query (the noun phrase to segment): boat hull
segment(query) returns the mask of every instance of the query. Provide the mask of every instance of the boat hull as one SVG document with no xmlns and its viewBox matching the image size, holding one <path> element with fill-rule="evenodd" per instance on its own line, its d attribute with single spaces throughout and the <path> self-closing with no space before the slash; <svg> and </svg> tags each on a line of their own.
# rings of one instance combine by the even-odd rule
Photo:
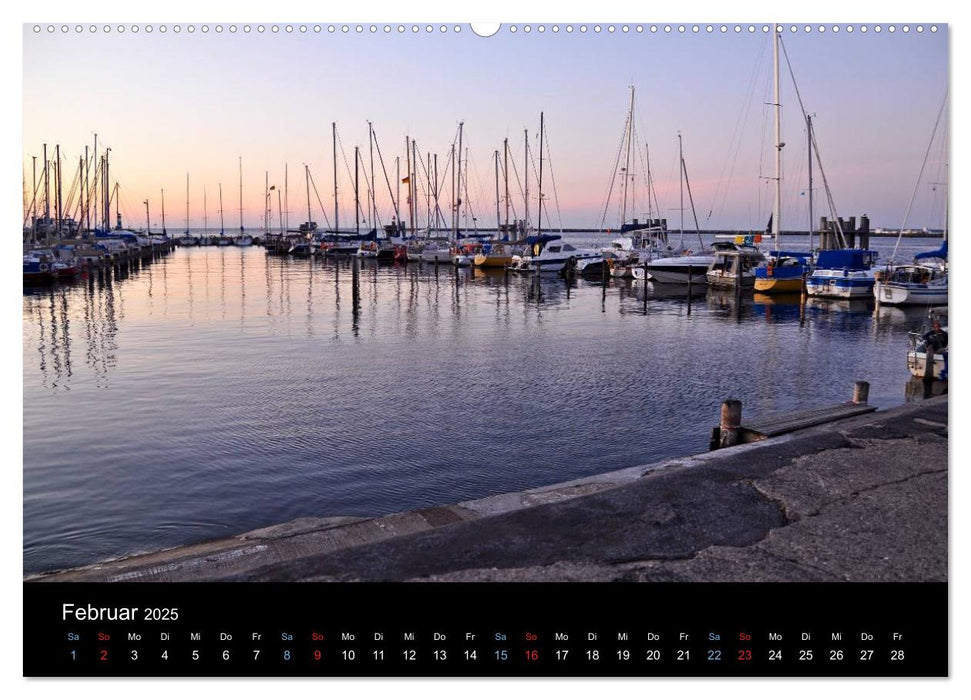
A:
<svg viewBox="0 0 971 700">
<path fill-rule="evenodd" d="M 876 300 L 881 304 L 900 305 L 948 305 L 948 300 L 947 286 L 921 284 L 917 283 L 899 283 L 878 281 L 874 284 L 873 293 Z"/>
<path fill-rule="evenodd" d="M 911 350 L 908 354 L 907 361 L 908 368 L 912 376 L 922 378 L 927 377 L 927 356 L 925 352 L 915 351 Z M 933 354 L 931 371 L 933 379 L 943 381 L 947 381 L 947 359 L 946 354 Z"/>
<path fill-rule="evenodd" d="M 802 276 L 793 278 L 763 277 L 756 277 L 753 286 L 755 291 L 768 294 L 789 294 L 801 292 L 802 286 Z"/>
</svg>

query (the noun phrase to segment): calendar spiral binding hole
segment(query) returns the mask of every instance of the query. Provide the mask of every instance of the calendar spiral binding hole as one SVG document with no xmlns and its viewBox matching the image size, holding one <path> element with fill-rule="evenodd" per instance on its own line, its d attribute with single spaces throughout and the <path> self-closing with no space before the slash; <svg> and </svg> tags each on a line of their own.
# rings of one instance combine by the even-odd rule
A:
<svg viewBox="0 0 971 700">
<path fill-rule="evenodd" d="M 32 29 L 34 34 L 94 34 L 157 33 L 220 34 L 254 33 L 261 34 L 375 34 L 461 34 L 464 30 L 462 25 L 454 24 L 344 24 L 323 26 L 319 24 L 221 25 L 195 24 L 151 25 L 129 24 L 80 25 L 33 24 Z M 635 24 L 576 24 L 554 25 L 510 24 L 499 27 L 499 32 L 510 34 L 589 34 L 593 35 L 616 34 L 630 35 L 639 34 L 749 34 L 771 32 L 771 25 L 735 24 Z M 779 24 L 780 33 L 822 34 L 827 33 L 871 33 L 882 34 L 939 32 L 939 25 L 867 25 Z"/>
</svg>

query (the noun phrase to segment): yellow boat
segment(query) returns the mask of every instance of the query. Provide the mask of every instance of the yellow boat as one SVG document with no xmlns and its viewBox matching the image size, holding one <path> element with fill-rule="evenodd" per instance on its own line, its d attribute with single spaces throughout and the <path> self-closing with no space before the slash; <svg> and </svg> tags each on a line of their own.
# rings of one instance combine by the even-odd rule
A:
<svg viewBox="0 0 971 700">
<path fill-rule="evenodd" d="M 512 263 L 512 259 L 513 255 L 510 247 L 503 244 L 492 244 L 488 252 L 482 251 L 476 254 L 473 260 L 473 265 L 477 267 L 486 268 L 503 268 Z"/>
</svg>

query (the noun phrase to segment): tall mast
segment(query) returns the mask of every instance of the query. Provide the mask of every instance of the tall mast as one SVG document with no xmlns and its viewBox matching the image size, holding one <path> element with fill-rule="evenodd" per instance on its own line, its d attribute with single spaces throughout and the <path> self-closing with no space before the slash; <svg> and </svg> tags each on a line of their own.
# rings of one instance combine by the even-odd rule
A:
<svg viewBox="0 0 971 700">
<path fill-rule="evenodd" d="M 509 234 L 509 193 L 508 170 L 508 138 L 504 138 L 504 162 L 503 167 L 504 175 L 505 197 L 505 233 L 507 237 Z"/>
<path fill-rule="evenodd" d="M 105 152 L 103 173 L 104 183 L 103 195 L 104 193 L 104 207 L 103 211 L 104 215 L 105 229 L 106 233 L 111 230 L 110 220 L 110 202 L 111 198 L 109 172 L 109 159 L 110 147 L 107 147 Z"/>
<path fill-rule="evenodd" d="M 418 212 L 417 193 L 417 183 L 416 179 L 417 169 L 417 165 L 416 144 L 413 138 L 411 144 L 412 150 L 411 167 L 409 171 L 409 187 L 411 203 L 412 222 L 411 223 L 411 232 L 413 237 L 415 237 Z"/>
<path fill-rule="evenodd" d="M 543 148 L 544 126 L 544 115 L 541 111 L 539 142 L 539 165 L 538 188 L 538 201 L 537 224 L 537 234 L 541 234 L 542 207 L 543 203 L 542 181 L 543 167 Z"/>
<path fill-rule="evenodd" d="M 150 216 L 149 201 L 147 198 L 144 202 L 146 209 L 146 220 L 147 222 L 146 233 L 149 234 L 151 233 L 150 226 Z"/>
<path fill-rule="evenodd" d="M 36 244 L 36 227 L 37 223 L 36 202 L 37 185 L 36 172 L 36 156 L 32 156 L 32 183 L 33 191 L 31 208 L 32 214 L 32 221 L 31 228 L 32 242 Z"/>
<path fill-rule="evenodd" d="M 355 213 L 355 233 L 359 235 L 360 225 L 360 215 L 359 190 L 359 147 L 355 145 L 354 150 L 355 165 L 354 178 L 354 191 Z"/>
<path fill-rule="evenodd" d="M 680 239 L 679 246 L 683 249 L 684 241 L 684 181 L 684 165 L 682 139 L 681 132 L 678 132 L 679 146 L 679 163 L 680 199 L 680 226 L 679 231 Z"/>
<path fill-rule="evenodd" d="M 265 234 L 269 232 L 269 219 L 270 211 L 269 194 L 268 171 L 265 171 L 265 187 L 264 210 L 264 225 L 263 229 Z"/>
<path fill-rule="evenodd" d="M 436 227 L 438 224 L 438 218 L 440 213 L 439 200 L 439 188 L 437 164 L 437 152 L 434 156 L 433 164 L 434 186 L 434 192 Z"/>
<path fill-rule="evenodd" d="M 812 119 L 811 115 L 807 115 L 807 128 L 808 158 L 809 162 L 808 169 L 808 186 L 809 190 L 808 194 L 809 214 L 809 247 L 810 253 L 813 249 L 814 218 L 813 203 L 812 145 L 813 138 L 812 131 Z"/>
<path fill-rule="evenodd" d="M 56 234 L 58 238 L 61 236 L 62 218 L 62 187 L 61 164 L 59 144 L 56 147 L 56 168 L 55 172 L 57 185 L 56 189 L 57 201 L 57 212 L 56 222 L 57 220 Z"/>
<path fill-rule="evenodd" d="M 456 242 L 458 238 L 458 226 L 460 209 L 463 203 L 462 194 L 462 168 L 461 164 L 462 154 L 462 146 L 463 128 L 464 122 L 460 122 L 459 127 L 459 135 L 457 153 L 457 185 L 458 189 L 456 211 Z"/>
<path fill-rule="evenodd" d="M 376 208 L 376 194 L 374 174 L 373 143 L 373 124 L 368 120 L 369 132 L 370 170 L 369 192 L 371 201 L 371 227 L 376 230 L 377 225 Z"/>
<path fill-rule="evenodd" d="M 339 232 L 338 209 L 337 159 L 337 147 L 336 122 L 332 122 L 333 162 L 334 188 L 334 217 L 335 221 L 334 225 L 335 233 Z M 309 214 L 308 216 L 308 224 L 309 222 Z M 355 151 L 358 149 L 355 146 Z"/>
<path fill-rule="evenodd" d="M 98 188 L 98 175 L 99 169 L 96 165 L 95 172 L 95 228 L 97 231 L 97 223 L 99 219 L 98 214 L 98 210 L 99 206 L 97 198 Z M 94 137 L 94 158 L 99 160 L 97 145 L 97 135 L 95 132 Z M 90 217 L 89 219 L 89 229 L 90 227 Z"/>
<path fill-rule="evenodd" d="M 305 164 L 306 196 L 307 194 L 307 226 L 308 232 L 310 232 L 312 220 L 310 198 L 310 186 L 309 165 Z"/>
<path fill-rule="evenodd" d="M 219 202 L 220 224 L 220 235 L 225 235 L 224 225 L 223 202 L 221 183 L 220 181 L 219 186 Z"/>
<path fill-rule="evenodd" d="M 207 202 L 207 198 L 206 189 L 204 185 L 204 234 L 208 236 L 208 221 Z"/>
<path fill-rule="evenodd" d="M 161 190 L 161 201 L 162 223 L 162 235 L 166 237 L 167 233 L 165 222 L 164 196 L 164 187 Z"/>
<path fill-rule="evenodd" d="M 452 180 L 451 197 L 451 227 L 453 237 L 457 239 L 457 214 L 456 179 L 455 156 L 455 143 L 453 142 L 451 149 Z"/>
<path fill-rule="evenodd" d="M 240 233 L 244 233 L 243 216 L 243 196 L 242 173 L 242 169 L 241 156 L 239 156 L 239 204 L 240 226 Z"/>
<path fill-rule="evenodd" d="M 497 235 L 501 228 L 500 207 L 499 175 L 499 152 L 497 149 L 494 153 L 495 177 L 496 210 L 497 222 Z"/>
<path fill-rule="evenodd" d="M 82 189 L 83 195 L 82 199 L 83 205 L 82 214 L 81 214 L 84 224 L 81 228 L 81 232 L 90 227 L 90 216 L 88 208 L 88 198 L 90 194 L 88 190 L 89 183 L 88 176 L 88 156 L 88 146 L 85 146 L 84 165 L 82 183 L 83 185 Z M 164 218 L 163 220 L 163 234 L 164 232 Z"/>
<path fill-rule="evenodd" d="M 186 207 L 185 230 L 184 232 L 187 236 L 189 233 L 189 174 L 187 171 L 186 182 Z"/>
<path fill-rule="evenodd" d="M 289 226 L 288 183 L 288 164 L 285 163 L 284 193 L 283 196 L 285 206 L 284 211 L 280 212 L 281 216 L 280 224 L 281 232 L 281 236 L 285 233 Z M 280 205 L 279 198 L 280 194 L 278 189 L 278 210 Z M 284 223 L 284 217 L 285 216 L 286 220 Z"/>
<path fill-rule="evenodd" d="M 627 123 L 626 146 L 626 156 L 624 172 L 624 186 L 621 225 L 625 224 L 627 220 L 626 216 L 629 185 L 632 177 L 630 171 L 631 144 L 633 139 L 634 99 L 634 86 L 630 86 L 630 103 Z"/>
<path fill-rule="evenodd" d="M 524 218 L 524 230 L 528 232 L 529 210 L 529 191 L 528 187 L 529 183 L 529 158 L 528 135 L 528 129 L 524 129 L 524 141 L 525 145 L 524 152 L 524 157 L 525 161 L 524 166 L 525 179 L 524 194 L 525 205 Z"/>
<path fill-rule="evenodd" d="M 773 29 L 774 86 L 775 139 L 775 187 L 772 232 L 775 239 L 775 249 L 779 251 L 779 242 L 781 203 L 781 169 L 782 149 L 784 145 L 781 140 L 781 114 L 779 68 L 779 52 L 778 48 L 779 38 L 778 25 L 774 24 Z"/>
<path fill-rule="evenodd" d="M 283 213 L 281 199 L 281 193 L 279 188 L 277 189 L 278 199 L 278 215 L 280 230 L 280 235 L 283 236 L 285 232 Z"/>
<path fill-rule="evenodd" d="M 50 211 L 49 194 L 49 163 L 47 153 L 47 145 L 43 143 L 44 167 L 44 223 L 45 227 L 49 226 Z"/>
</svg>

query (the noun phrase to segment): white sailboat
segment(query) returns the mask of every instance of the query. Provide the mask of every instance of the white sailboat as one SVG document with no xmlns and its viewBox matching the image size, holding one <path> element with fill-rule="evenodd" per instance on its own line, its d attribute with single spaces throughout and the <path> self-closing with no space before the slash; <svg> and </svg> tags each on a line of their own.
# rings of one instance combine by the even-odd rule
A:
<svg viewBox="0 0 971 700">
<path fill-rule="evenodd" d="M 945 208 L 945 224 L 942 245 L 938 249 L 917 254 L 912 264 L 896 265 L 892 264 L 917 193 L 930 151 L 930 145 L 925 154 L 924 161 L 893 252 L 891 256 L 891 263 L 886 269 L 877 273 L 873 293 L 878 303 L 894 305 L 948 305 L 948 212 L 946 191 L 944 196 Z M 945 95 L 931 138 L 932 144 L 947 101 Z M 945 174 L 945 188 L 948 179 Z"/>
</svg>

